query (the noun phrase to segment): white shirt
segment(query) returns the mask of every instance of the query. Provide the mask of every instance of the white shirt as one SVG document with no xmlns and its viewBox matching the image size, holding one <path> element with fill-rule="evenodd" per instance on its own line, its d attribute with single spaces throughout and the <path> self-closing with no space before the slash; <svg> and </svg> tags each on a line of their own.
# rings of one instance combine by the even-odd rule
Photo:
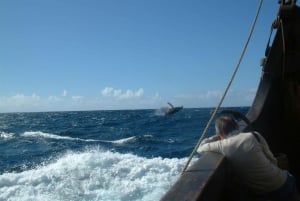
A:
<svg viewBox="0 0 300 201">
<path fill-rule="evenodd" d="M 256 135 L 259 137 L 259 143 L 252 132 L 247 133 L 242 133 L 228 137 L 224 139 L 216 141 L 212 138 L 205 139 L 200 145 L 197 152 L 201 152 L 210 151 L 220 153 L 226 156 L 234 170 L 248 188 L 255 193 L 267 193 L 275 190 L 282 186 L 286 180 L 287 176 L 287 171 L 281 169 L 277 167 L 277 161 L 270 150 L 267 143 L 263 137 L 259 134 Z"/>
</svg>

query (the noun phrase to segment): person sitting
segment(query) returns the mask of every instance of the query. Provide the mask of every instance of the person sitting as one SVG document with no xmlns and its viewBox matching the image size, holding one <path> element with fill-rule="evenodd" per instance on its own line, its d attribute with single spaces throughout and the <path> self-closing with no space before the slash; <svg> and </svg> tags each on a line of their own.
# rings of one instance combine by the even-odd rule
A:
<svg viewBox="0 0 300 201">
<path fill-rule="evenodd" d="M 215 152 L 225 155 L 229 162 L 230 166 L 244 187 L 249 191 L 251 195 L 255 195 L 255 197 L 276 200 L 299 200 L 295 178 L 286 170 L 281 169 L 277 165 L 277 161 L 263 136 L 257 132 L 252 132 L 240 133 L 238 125 L 233 118 L 224 116 L 217 119 L 215 123 L 216 135 L 203 140 L 197 150 L 200 153 L 208 151 Z"/>
</svg>

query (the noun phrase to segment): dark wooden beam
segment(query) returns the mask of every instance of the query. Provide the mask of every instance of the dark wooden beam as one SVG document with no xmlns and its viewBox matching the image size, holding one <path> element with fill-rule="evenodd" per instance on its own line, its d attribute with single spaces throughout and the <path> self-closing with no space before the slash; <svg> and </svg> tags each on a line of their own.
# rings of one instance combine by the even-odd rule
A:
<svg viewBox="0 0 300 201">
<path fill-rule="evenodd" d="M 178 200 L 183 201 L 195 201 L 199 200 L 204 201 L 213 201 L 224 200 L 225 189 L 227 184 L 227 180 L 229 175 L 225 157 L 220 154 L 209 152 L 202 155 L 177 181 L 165 195 L 160 201 L 174 201 Z"/>
</svg>

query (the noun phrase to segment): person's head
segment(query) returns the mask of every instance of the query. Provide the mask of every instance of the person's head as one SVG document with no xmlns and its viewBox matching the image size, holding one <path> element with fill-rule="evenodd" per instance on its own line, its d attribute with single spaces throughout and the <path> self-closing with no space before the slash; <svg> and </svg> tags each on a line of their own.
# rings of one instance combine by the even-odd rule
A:
<svg viewBox="0 0 300 201">
<path fill-rule="evenodd" d="M 224 116 L 225 117 L 220 117 L 217 119 L 216 120 L 215 125 L 216 133 L 218 134 L 225 135 L 225 136 L 234 131 L 238 129 L 238 126 L 234 119 L 230 117 Z"/>
</svg>

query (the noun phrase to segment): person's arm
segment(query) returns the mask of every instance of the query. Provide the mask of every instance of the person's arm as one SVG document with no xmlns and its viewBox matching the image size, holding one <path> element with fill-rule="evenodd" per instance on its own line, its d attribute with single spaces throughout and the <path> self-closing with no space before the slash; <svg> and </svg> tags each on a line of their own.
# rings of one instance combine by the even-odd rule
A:
<svg viewBox="0 0 300 201">
<path fill-rule="evenodd" d="M 197 150 L 198 153 L 202 152 L 211 151 L 220 153 L 221 151 L 219 149 L 220 145 L 219 147 L 220 139 L 221 139 L 219 135 L 215 135 L 209 138 L 204 139 L 201 143 Z"/>
<path fill-rule="evenodd" d="M 217 134 L 215 135 L 214 135 L 208 138 L 205 138 L 200 144 L 200 146 L 204 144 L 212 142 L 217 141 L 221 139 L 219 135 Z"/>
</svg>

